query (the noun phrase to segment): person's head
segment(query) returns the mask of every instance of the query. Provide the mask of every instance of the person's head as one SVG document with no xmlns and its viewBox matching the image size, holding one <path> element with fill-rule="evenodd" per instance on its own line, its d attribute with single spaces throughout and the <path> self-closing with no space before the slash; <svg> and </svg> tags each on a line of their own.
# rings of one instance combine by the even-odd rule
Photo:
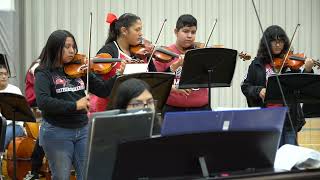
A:
<svg viewBox="0 0 320 180">
<path fill-rule="evenodd" d="M 176 27 L 174 31 L 177 37 L 176 44 L 182 48 L 186 49 L 192 46 L 195 40 L 196 33 L 197 29 L 197 20 L 192 15 L 188 14 L 184 14 L 179 17 L 176 23 Z"/>
<path fill-rule="evenodd" d="M 126 13 L 122 15 L 117 19 L 113 20 L 110 24 L 108 37 L 106 41 L 106 44 L 110 42 L 115 41 L 119 38 L 123 38 L 129 45 L 137 45 L 141 41 L 142 33 L 142 22 L 139 16 L 136 15 L 131 13 Z"/>
<path fill-rule="evenodd" d="M 2 90 L 6 88 L 8 84 L 8 79 L 9 75 L 8 74 L 8 70 L 6 66 L 2 64 L 0 64 L 0 90 Z"/>
<path fill-rule="evenodd" d="M 127 80 L 120 84 L 114 101 L 113 104 L 113 108 L 116 109 L 138 109 L 146 107 L 153 109 L 155 109 L 154 105 L 155 106 L 153 97 L 151 93 L 150 92 L 150 88 L 148 84 L 144 81 L 138 79 L 132 78 Z"/>
<path fill-rule="evenodd" d="M 69 32 L 65 30 L 56 30 L 50 35 L 44 48 L 40 56 L 41 59 L 40 66 L 42 68 L 52 69 L 56 68 L 61 67 L 66 63 L 70 62 L 73 60 L 74 56 L 78 51 L 77 45 L 74 36 Z"/>
<path fill-rule="evenodd" d="M 281 27 L 276 25 L 271 25 L 273 26 L 270 26 L 265 30 L 263 35 L 266 39 L 271 52 L 273 57 L 278 56 L 281 54 L 285 54 L 288 50 L 289 46 L 289 39 L 286 33 Z M 267 64 L 271 62 L 268 52 L 267 46 L 266 46 L 265 42 L 264 37 L 262 37 L 260 41 L 259 47 L 258 51 L 257 56 L 263 59 L 265 64 Z"/>
</svg>

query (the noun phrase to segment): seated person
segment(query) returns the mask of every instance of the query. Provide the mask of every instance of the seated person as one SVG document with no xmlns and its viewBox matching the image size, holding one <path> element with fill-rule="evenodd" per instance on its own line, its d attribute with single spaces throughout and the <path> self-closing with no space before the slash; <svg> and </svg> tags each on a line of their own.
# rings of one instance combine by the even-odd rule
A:
<svg viewBox="0 0 320 180">
<path fill-rule="evenodd" d="M 150 87 L 145 81 L 138 79 L 132 78 L 125 81 L 121 84 L 119 85 L 115 99 L 113 102 L 113 109 L 125 109 L 129 110 L 133 109 L 150 108 L 154 110 L 155 110 L 155 101 L 151 93 Z M 159 121 L 155 119 L 155 121 L 153 129 L 153 135 L 161 133 L 160 132 L 160 125 Z"/>
<path fill-rule="evenodd" d="M 13 85 L 8 83 L 8 79 L 9 75 L 8 76 L 8 71 L 7 67 L 2 64 L 0 64 L 0 93 L 11 93 L 15 94 L 22 95 L 21 90 L 17 87 Z M 12 122 L 11 120 L 7 120 L 7 125 L 5 138 L 5 142 L 4 146 L 6 149 L 13 138 L 13 129 Z M 25 132 L 23 126 L 23 122 L 16 122 L 15 127 L 15 136 L 17 137 L 21 136 L 25 136 Z M 2 173 L 1 174 L 2 169 L 2 164 L 0 161 L 0 176 Z M 0 117 L 2 117 L 1 110 L 0 112 Z M 1 177 L 0 177 L 1 179 L 3 178 Z"/>
<path fill-rule="evenodd" d="M 8 83 L 8 71 L 7 67 L 1 64 L 0 65 L 0 93 L 11 93 L 15 94 L 22 95 L 22 94 L 21 90 L 17 87 L 13 85 Z M 7 120 L 7 127 L 5 139 L 5 146 L 7 149 L 7 147 L 13 138 L 13 134 L 12 129 L 13 129 L 11 120 Z M 16 130 L 15 135 L 17 137 L 21 136 L 25 136 L 25 132 L 23 126 L 23 122 L 16 122 L 15 129 Z M 2 117 L 1 113 L 0 111 L 0 114 Z"/>
</svg>

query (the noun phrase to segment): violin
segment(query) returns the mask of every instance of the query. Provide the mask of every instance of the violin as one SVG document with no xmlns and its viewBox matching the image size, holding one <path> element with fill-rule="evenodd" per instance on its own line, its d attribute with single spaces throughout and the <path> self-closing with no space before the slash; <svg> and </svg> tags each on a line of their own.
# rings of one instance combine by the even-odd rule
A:
<svg viewBox="0 0 320 180">
<path fill-rule="evenodd" d="M 64 69 L 65 73 L 69 75 L 70 77 L 75 78 L 81 77 L 86 75 L 87 71 L 87 67 L 88 67 L 87 63 L 87 59 L 86 55 L 82 54 L 76 54 L 71 62 L 65 65 L 64 64 Z M 97 74 L 105 74 L 109 72 L 112 68 L 113 63 L 109 63 L 105 62 L 93 63 L 91 60 L 90 62 L 90 72 L 93 72 Z M 100 53 L 102 54 L 98 54 L 95 58 L 107 59 L 111 59 L 112 57 L 110 54 L 106 53 Z"/>
<path fill-rule="evenodd" d="M 165 63 L 171 62 L 174 58 L 179 57 L 179 55 L 171 51 L 170 50 L 169 48 L 164 46 L 156 47 L 149 41 L 148 40 L 142 39 L 140 43 L 138 45 L 130 47 L 130 51 L 132 54 L 140 59 L 144 59 L 150 57 L 152 53 L 152 58 L 154 58 L 154 60 Z"/>
<path fill-rule="evenodd" d="M 282 66 L 285 67 L 289 67 L 290 69 L 297 70 L 304 65 L 305 61 L 306 58 L 304 53 L 298 53 L 294 54 L 293 51 L 290 51 L 286 59 L 282 58 L 273 58 L 273 64 L 274 68 L 280 70 Z M 320 63 L 319 60 L 314 60 L 312 59 L 314 66 L 318 66 L 318 68 L 320 67 Z"/>
</svg>

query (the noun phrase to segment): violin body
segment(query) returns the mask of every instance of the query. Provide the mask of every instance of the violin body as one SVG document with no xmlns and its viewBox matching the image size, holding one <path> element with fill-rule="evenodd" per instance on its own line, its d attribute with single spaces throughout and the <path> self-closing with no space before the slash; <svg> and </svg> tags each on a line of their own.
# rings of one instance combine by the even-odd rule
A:
<svg viewBox="0 0 320 180">
<path fill-rule="evenodd" d="M 86 73 L 86 65 L 85 67 L 86 61 L 86 56 L 83 54 L 76 54 L 71 62 L 65 65 L 64 68 L 65 73 L 69 75 L 70 77 L 75 78 L 81 77 L 85 75 Z"/>
<path fill-rule="evenodd" d="M 77 54 L 73 57 L 75 58 L 69 63 L 64 66 L 64 70 L 66 74 L 73 78 L 78 78 L 86 75 L 87 71 L 87 59 L 86 55 L 82 54 Z M 97 74 L 105 74 L 109 72 L 112 68 L 112 63 L 94 63 L 90 62 L 90 72 L 93 72 Z M 112 58 L 110 54 L 105 53 L 101 53 L 96 56 L 98 58 Z"/>
<path fill-rule="evenodd" d="M 150 41 L 143 39 L 142 39 L 141 43 L 135 46 L 131 46 L 130 48 L 130 52 L 135 56 L 140 59 L 145 59 L 151 56 L 151 55 L 153 51 L 153 55 L 152 58 L 157 61 L 164 63 L 166 63 L 170 62 L 176 57 L 178 57 L 179 56 L 172 52 L 171 51 L 168 47 L 163 46 L 159 47 L 156 47 L 156 49 L 154 49 L 155 47 L 156 46 L 152 45 Z"/>
<path fill-rule="evenodd" d="M 293 53 L 294 52 L 290 51 L 286 59 L 282 58 L 274 58 L 273 61 L 273 65 L 275 69 L 281 69 L 282 65 L 284 66 L 282 67 L 289 67 L 290 69 L 297 70 L 304 65 L 305 61 L 305 55 L 302 53 L 293 54 Z"/>
<path fill-rule="evenodd" d="M 112 64 L 114 63 L 90 63 L 90 68 L 92 73 L 93 72 L 97 74 L 106 74 L 110 72 L 112 68 Z M 106 53 L 102 53 L 95 56 L 98 58 L 112 58 L 112 56 L 110 54 Z"/>
</svg>

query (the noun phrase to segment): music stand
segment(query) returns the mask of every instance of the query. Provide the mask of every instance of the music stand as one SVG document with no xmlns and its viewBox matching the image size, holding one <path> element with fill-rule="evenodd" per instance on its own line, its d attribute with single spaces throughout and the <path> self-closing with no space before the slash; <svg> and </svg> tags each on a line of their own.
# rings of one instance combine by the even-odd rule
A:
<svg viewBox="0 0 320 180">
<path fill-rule="evenodd" d="M 117 144 L 125 140 L 139 139 L 144 138 L 150 137 L 152 133 L 153 122 L 154 118 L 154 111 L 148 108 L 146 109 L 130 110 L 128 111 L 119 109 L 115 110 L 100 112 L 92 113 L 90 119 L 91 119 L 90 123 L 89 138 L 87 153 L 88 151 L 88 159 L 86 163 L 85 178 L 89 180 L 92 179 L 96 180 L 99 179 L 112 179 L 112 173 L 117 151 Z"/>
<path fill-rule="evenodd" d="M 186 52 L 180 80 L 179 84 L 179 88 L 185 89 L 188 88 L 209 88 L 208 97 L 209 106 L 211 109 L 211 87 L 230 87 L 234 72 L 236 64 L 237 55 L 237 51 L 233 49 L 221 48 L 204 48 L 200 49 L 193 49 Z"/>
<path fill-rule="evenodd" d="M 175 76 L 171 73 L 151 72 L 146 72 L 144 73 L 137 73 L 125 75 L 123 75 L 117 78 L 113 86 L 110 96 L 109 108 L 110 110 L 112 103 L 113 105 L 113 98 L 116 94 L 119 85 L 126 80 L 133 78 L 139 79 L 145 81 L 150 86 L 151 90 L 151 94 L 152 94 L 154 99 L 157 100 L 156 108 L 156 112 L 161 112 L 163 107 L 167 100 L 169 93 L 170 93 L 173 82 Z"/>
<path fill-rule="evenodd" d="M 283 101 L 280 90 L 279 91 L 279 86 L 277 82 L 276 76 L 278 76 L 287 104 L 308 103 L 320 103 L 320 93 L 319 95 L 320 87 L 320 75 L 316 74 L 306 73 L 291 73 L 289 74 L 273 75 L 268 78 L 267 86 L 266 90 L 265 103 L 283 103 Z"/>
<path fill-rule="evenodd" d="M 1 114 L 7 119 L 12 120 L 13 130 L 13 160 L 14 168 L 13 173 L 14 171 L 13 179 L 16 179 L 16 154 L 15 133 L 15 121 L 31 122 L 35 122 L 36 120 L 24 96 L 16 94 L 10 93 L 0 93 L 0 104 Z"/>
<path fill-rule="evenodd" d="M 206 178 L 214 176 L 217 173 L 237 171 L 244 171 L 249 168 L 260 169 L 272 169 L 277 149 L 280 136 L 280 131 L 230 131 L 228 132 L 215 132 L 188 134 L 183 135 L 159 137 L 155 138 L 124 142 L 118 145 L 117 158 L 114 168 L 113 175 L 113 180 L 132 179 L 146 179 L 150 178 L 177 179 L 197 179 L 201 176 Z M 205 159 L 207 172 L 205 174 L 200 159 Z"/>
</svg>

